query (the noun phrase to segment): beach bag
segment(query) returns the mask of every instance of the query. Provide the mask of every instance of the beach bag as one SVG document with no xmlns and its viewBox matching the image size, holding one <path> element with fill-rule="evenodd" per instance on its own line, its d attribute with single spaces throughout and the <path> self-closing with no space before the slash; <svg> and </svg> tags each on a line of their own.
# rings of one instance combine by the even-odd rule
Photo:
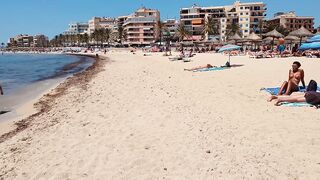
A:
<svg viewBox="0 0 320 180">
<path fill-rule="evenodd" d="M 317 91 L 317 82 L 313 80 L 311 80 L 308 85 L 306 91 Z"/>
</svg>

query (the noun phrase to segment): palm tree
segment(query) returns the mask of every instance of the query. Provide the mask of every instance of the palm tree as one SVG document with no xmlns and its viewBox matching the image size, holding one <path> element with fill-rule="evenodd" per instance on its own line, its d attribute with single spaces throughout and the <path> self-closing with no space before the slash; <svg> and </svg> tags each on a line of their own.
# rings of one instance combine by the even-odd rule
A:
<svg viewBox="0 0 320 180">
<path fill-rule="evenodd" d="M 103 38 L 103 42 L 107 42 L 109 46 L 109 41 L 111 33 L 111 30 L 108 28 L 104 29 L 102 29 Z"/>
<path fill-rule="evenodd" d="M 167 29 L 165 25 L 165 23 L 164 23 L 159 20 L 157 23 L 157 30 L 159 34 L 159 39 L 160 45 L 161 47 L 162 43 L 163 35 L 164 31 L 167 31 Z"/>
<path fill-rule="evenodd" d="M 228 38 L 233 35 L 237 33 L 241 34 L 239 30 L 240 30 L 240 28 L 238 24 L 234 23 L 230 24 L 228 24 L 226 28 L 227 34 L 226 32 L 227 38 Z"/>
<path fill-rule="evenodd" d="M 117 40 L 118 38 L 121 44 L 122 44 L 122 41 L 124 37 L 124 30 L 122 26 L 120 24 L 118 27 L 118 35 Z"/>
<path fill-rule="evenodd" d="M 183 41 L 184 38 L 186 37 L 190 37 L 191 33 L 191 32 L 187 30 L 184 24 L 180 23 L 178 27 L 177 26 L 176 34 L 178 37 L 180 42 Z"/>
<path fill-rule="evenodd" d="M 89 42 L 89 36 L 86 32 L 83 36 L 83 43 L 87 44 L 85 45 L 88 46 Z"/>
<path fill-rule="evenodd" d="M 219 34 L 218 25 L 218 23 L 214 21 L 215 20 L 211 17 L 208 17 L 205 22 L 205 24 L 202 32 L 203 34 L 203 36 L 207 37 L 208 40 L 208 36 L 211 35 L 215 35 Z"/>
</svg>

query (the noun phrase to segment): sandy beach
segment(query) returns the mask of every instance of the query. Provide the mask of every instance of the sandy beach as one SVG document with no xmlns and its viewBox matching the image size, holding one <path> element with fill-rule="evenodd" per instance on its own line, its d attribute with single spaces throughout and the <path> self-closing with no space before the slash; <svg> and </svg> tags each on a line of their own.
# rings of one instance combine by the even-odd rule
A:
<svg viewBox="0 0 320 180">
<path fill-rule="evenodd" d="M 104 55 L 100 54 L 101 60 L 83 74 L 68 79 L 56 89 L 43 97 L 35 106 L 40 112 L 18 123 L 18 128 L 0 138 L 0 179 L 320 179 L 320 123 L 319 110 L 305 107 L 277 107 L 267 101 L 268 94 L 259 90 L 264 87 L 276 87 L 286 80 L 293 61 L 300 61 L 305 72 L 306 84 L 312 78 L 320 83 L 319 58 L 295 58 L 251 59 L 247 56 L 231 57 L 231 63 L 244 66 L 220 71 L 200 72 L 190 72 L 183 69 L 207 64 L 224 65 L 228 57 L 221 54 L 198 54 L 188 63 L 177 61 L 170 61 L 160 53 L 145 57 L 141 51 L 133 54 L 128 51 L 117 51 L 113 50 Z"/>
</svg>

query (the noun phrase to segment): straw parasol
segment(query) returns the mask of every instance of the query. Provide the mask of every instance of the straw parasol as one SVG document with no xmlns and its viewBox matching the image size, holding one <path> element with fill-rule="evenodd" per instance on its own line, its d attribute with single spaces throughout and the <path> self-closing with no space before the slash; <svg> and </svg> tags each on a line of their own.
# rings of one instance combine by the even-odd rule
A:
<svg viewBox="0 0 320 180">
<path fill-rule="evenodd" d="M 228 38 L 228 40 L 234 40 L 236 44 L 238 42 L 236 41 L 242 40 L 242 39 L 238 33 L 235 33 L 234 35 Z"/>
<path fill-rule="evenodd" d="M 304 37 L 312 36 L 313 34 L 307 29 L 303 26 L 301 26 L 301 28 L 297 30 L 290 32 L 289 35 L 299 37 L 300 39 L 300 47 L 301 45 L 303 36 Z"/>
<path fill-rule="evenodd" d="M 274 38 L 272 40 L 272 49 L 273 51 L 274 39 L 277 38 L 281 38 L 285 36 L 280 33 L 275 29 L 274 30 L 269 32 L 265 34 L 265 36 Z"/>
<path fill-rule="evenodd" d="M 255 46 L 256 49 L 256 45 L 257 43 L 262 41 L 262 38 L 255 33 L 253 31 L 249 36 L 244 39 L 244 42 L 250 42 L 254 44 Z"/>
<path fill-rule="evenodd" d="M 284 38 L 284 39 L 289 42 L 290 46 L 289 46 L 292 50 L 292 42 L 295 41 L 295 42 L 299 40 L 299 38 L 295 36 L 294 36 L 289 35 Z"/>
</svg>

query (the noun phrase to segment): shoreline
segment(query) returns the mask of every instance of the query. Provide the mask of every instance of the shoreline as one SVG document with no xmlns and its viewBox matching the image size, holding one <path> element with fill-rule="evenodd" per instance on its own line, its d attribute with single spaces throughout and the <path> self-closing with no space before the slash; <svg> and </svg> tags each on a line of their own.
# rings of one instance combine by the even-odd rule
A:
<svg viewBox="0 0 320 180">
<path fill-rule="evenodd" d="M 77 86 L 81 86 L 81 88 L 87 88 L 85 83 L 90 81 L 95 74 L 99 73 L 103 69 L 104 65 L 104 61 L 109 59 L 105 56 L 101 56 L 97 57 L 93 54 L 73 53 L 65 53 L 65 55 L 83 56 L 93 58 L 94 62 L 86 69 L 72 75 L 72 76 L 68 77 L 61 82 L 53 84 L 53 85 L 42 93 L 29 100 L 19 107 L 18 106 L 17 111 L 23 112 L 21 116 L 9 118 L 0 123 L 3 129 L 3 132 L 0 131 L 0 143 L 1 143 L 27 128 L 36 117 L 44 113 L 49 111 L 52 107 L 54 100 L 58 97 L 62 96 L 70 87 Z"/>
</svg>

